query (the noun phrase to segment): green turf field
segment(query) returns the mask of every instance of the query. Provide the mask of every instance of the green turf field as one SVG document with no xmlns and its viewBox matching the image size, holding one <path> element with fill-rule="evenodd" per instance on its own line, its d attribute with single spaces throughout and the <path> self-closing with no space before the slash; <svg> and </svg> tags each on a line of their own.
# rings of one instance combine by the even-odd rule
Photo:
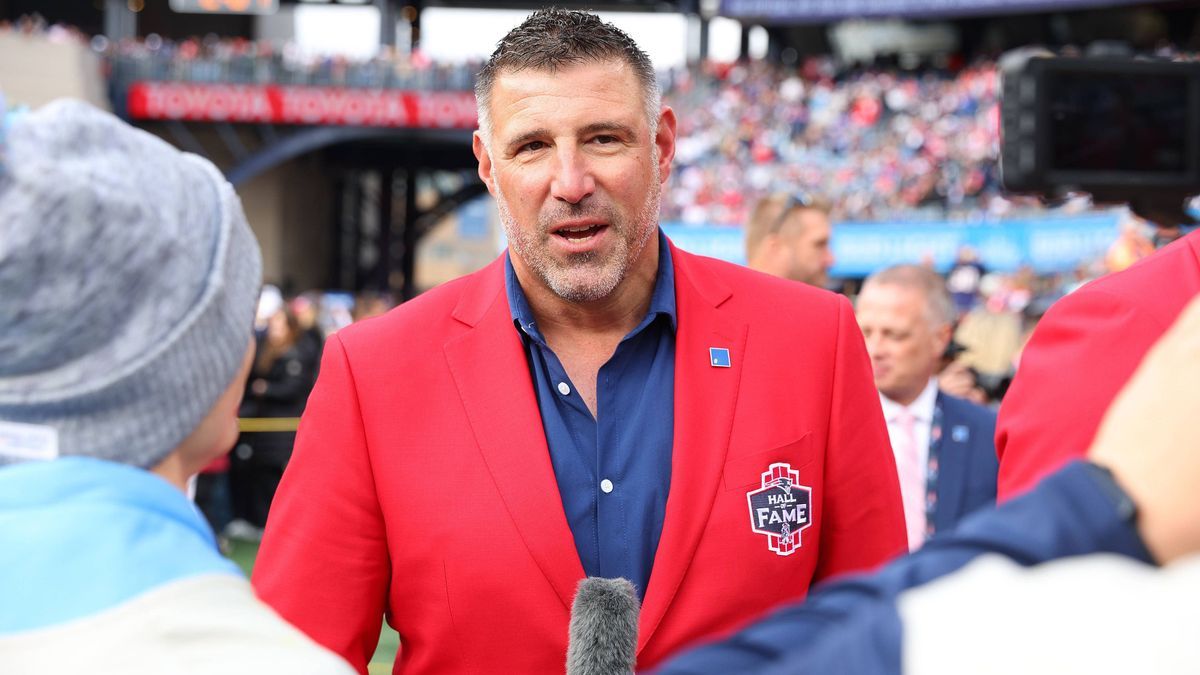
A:
<svg viewBox="0 0 1200 675">
<path fill-rule="evenodd" d="M 370 675 L 385 675 L 391 672 L 392 665 L 399 646 L 398 634 L 385 624 L 382 630 L 378 646 L 369 667 Z M 230 539 L 229 557 L 241 567 L 247 576 L 250 575 L 259 547 L 258 543 L 234 539 Z"/>
</svg>

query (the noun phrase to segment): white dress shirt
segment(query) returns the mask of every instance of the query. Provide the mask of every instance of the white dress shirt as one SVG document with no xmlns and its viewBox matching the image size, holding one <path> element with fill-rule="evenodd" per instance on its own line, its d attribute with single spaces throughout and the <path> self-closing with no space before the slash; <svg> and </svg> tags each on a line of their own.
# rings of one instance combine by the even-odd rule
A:
<svg viewBox="0 0 1200 675">
<path fill-rule="evenodd" d="M 937 381 L 932 377 L 926 387 L 910 405 L 904 406 L 880 394 L 880 399 L 891 443 L 898 465 L 906 461 L 896 449 L 903 448 L 904 436 L 899 420 L 900 412 L 906 409 L 914 418 L 914 433 L 918 466 L 922 469 L 918 474 L 926 479 L 931 430 L 937 395 Z M 925 513 L 922 508 L 910 513 L 910 509 L 906 509 L 905 516 L 907 521 L 916 520 L 922 533 L 925 529 Z M 923 480 L 919 485 L 901 485 L 902 494 L 914 489 L 922 496 L 920 502 L 924 502 L 926 484 Z M 910 550 L 915 550 L 921 542 L 910 540 Z M 901 470 L 900 474 L 902 481 L 906 473 Z"/>
</svg>

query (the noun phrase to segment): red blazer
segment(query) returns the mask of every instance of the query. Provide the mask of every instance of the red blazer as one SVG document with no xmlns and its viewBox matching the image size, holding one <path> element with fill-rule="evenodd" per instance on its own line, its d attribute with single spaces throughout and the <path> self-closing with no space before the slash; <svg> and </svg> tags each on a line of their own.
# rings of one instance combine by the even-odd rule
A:
<svg viewBox="0 0 1200 675">
<path fill-rule="evenodd" d="M 327 343 L 319 378 L 301 422 L 294 453 L 276 497 L 252 579 L 260 595 L 291 622 L 365 672 L 385 613 L 403 642 L 394 673 L 559 673 L 564 669 L 570 605 L 583 572 L 561 503 L 524 352 L 504 292 L 502 259 L 486 269 L 430 291 L 384 316 L 340 331 Z M 814 580 L 874 566 L 907 549 L 895 467 L 863 343 L 848 302 L 839 296 L 673 249 L 677 304 L 674 447 L 665 521 L 639 623 L 639 668 L 648 668 L 684 645 L 732 631 L 775 605 L 803 597 Z M 748 493 L 763 486 L 762 474 L 779 461 L 798 471 L 798 484 L 811 488 L 811 521 L 791 556 L 770 551 L 767 536 L 752 531 Z M 713 367 L 709 347 L 728 348 L 732 367 Z"/>
<path fill-rule="evenodd" d="M 999 458 L 998 499 L 1005 500 L 1022 493 L 1072 459 L 1085 456 L 1105 411 L 1150 348 L 1200 289 L 1200 239 L 1194 232 L 1124 271 L 1096 280 L 1056 302 L 1041 321 L 1022 354 L 1016 376 L 1001 405 L 997 424 L 996 447 Z"/>
</svg>

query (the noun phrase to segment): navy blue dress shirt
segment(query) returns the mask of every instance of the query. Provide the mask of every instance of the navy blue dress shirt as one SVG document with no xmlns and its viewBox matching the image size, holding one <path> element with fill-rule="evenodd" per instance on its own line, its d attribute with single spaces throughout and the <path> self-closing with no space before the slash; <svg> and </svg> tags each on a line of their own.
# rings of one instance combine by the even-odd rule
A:
<svg viewBox="0 0 1200 675">
<path fill-rule="evenodd" d="M 673 266 L 665 236 L 660 232 L 657 276 L 648 312 L 634 329 L 622 339 L 611 358 L 600 368 L 597 379 L 597 415 L 593 416 L 559 360 L 542 335 L 507 255 L 505 262 L 505 285 L 514 323 L 522 335 L 562 503 L 584 571 L 589 576 L 629 578 L 643 598 L 662 530 L 671 474 L 676 313 Z"/>
</svg>

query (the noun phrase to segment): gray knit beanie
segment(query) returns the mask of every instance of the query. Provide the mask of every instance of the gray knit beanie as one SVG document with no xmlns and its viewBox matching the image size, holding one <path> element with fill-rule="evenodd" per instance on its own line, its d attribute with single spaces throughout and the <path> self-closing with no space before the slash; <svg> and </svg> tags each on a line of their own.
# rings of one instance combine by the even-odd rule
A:
<svg viewBox="0 0 1200 675">
<path fill-rule="evenodd" d="M 261 255 L 232 187 L 209 161 L 177 150 L 160 140 L 82 102 L 61 100 L 14 119 L 0 139 L 0 465 L 23 460 L 83 455 L 149 468 L 159 463 L 199 425 L 238 371 L 251 338 L 254 309 L 261 278 Z"/>
</svg>

